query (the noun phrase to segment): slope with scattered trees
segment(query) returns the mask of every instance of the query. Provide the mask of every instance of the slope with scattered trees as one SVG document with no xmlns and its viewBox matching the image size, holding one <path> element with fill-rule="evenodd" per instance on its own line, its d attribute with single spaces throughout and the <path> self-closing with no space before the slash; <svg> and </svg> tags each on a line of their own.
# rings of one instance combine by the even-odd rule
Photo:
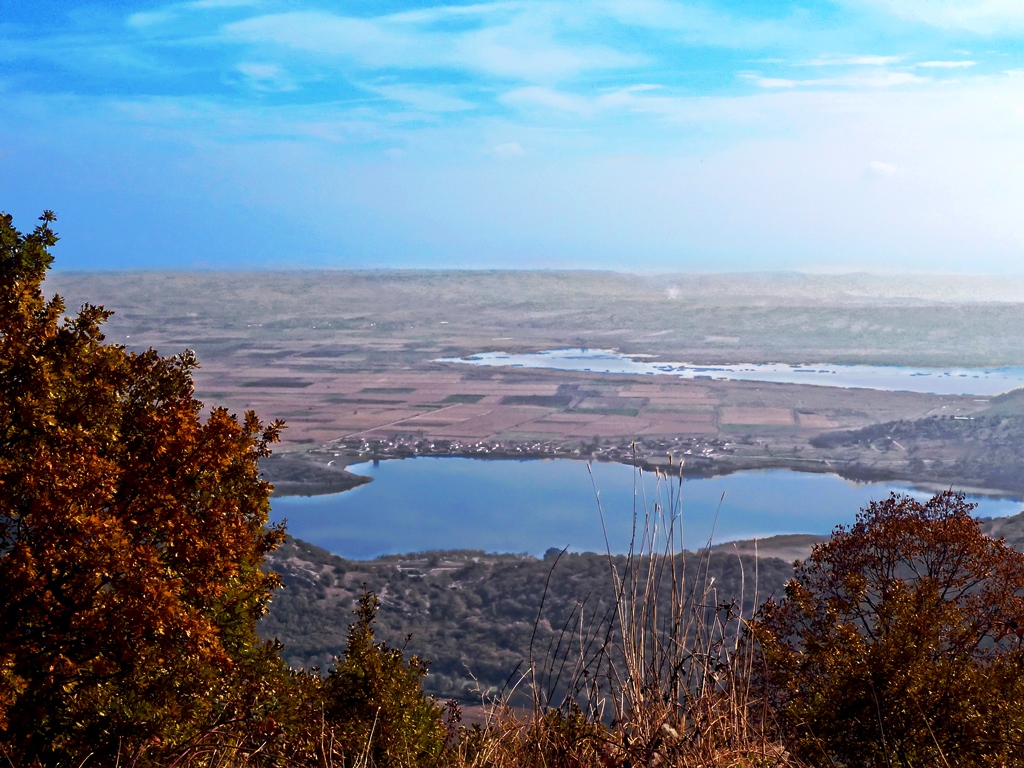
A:
<svg viewBox="0 0 1024 768">
<path fill-rule="evenodd" d="M 544 658 L 550 645 L 556 645 L 567 622 L 581 606 L 585 622 L 605 615 L 615 600 L 610 567 L 625 571 L 626 556 L 609 557 L 592 553 L 567 553 L 556 561 L 557 550 L 540 559 L 524 555 L 498 555 L 475 551 L 428 552 L 363 561 L 347 561 L 311 544 L 290 538 L 268 558 L 268 566 L 280 574 L 283 582 L 259 628 L 261 635 L 284 642 L 284 657 L 293 667 L 327 666 L 344 645 L 346 624 L 364 586 L 380 596 L 379 630 L 384 640 L 432 661 L 424 682 L 427 692 L 444 699 L 455 697 L 466 703 L 480 703 L 482 696 L 518 683 L 520 675 L 528 669 L 532 644 L 536 656 Z M 717 551 L 707 562 L 691 552 L 685 573 L 690 580 L 714 579 L 716 602 L 740 604 L 748 616 L 768 596 L 780 593 L 793 572 L 791 564 L 776 558 L 757 560 Z"/>
</svg>

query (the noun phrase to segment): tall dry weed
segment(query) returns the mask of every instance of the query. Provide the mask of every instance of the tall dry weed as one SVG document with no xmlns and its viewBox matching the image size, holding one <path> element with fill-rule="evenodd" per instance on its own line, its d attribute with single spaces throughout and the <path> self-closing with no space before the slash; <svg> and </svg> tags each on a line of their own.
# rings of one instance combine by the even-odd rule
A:
<svg viewBox="0 0 1024 768">
<path fill-rule="evenodd" d="M 467 765 L 499 768 L 563 766 L 578 768 L 621 766 L 796 766 L 773 734 L 769 711 L 752 689 L 754 647 L 745 641 L 745 626 L 759 602 L 756 557 L 749 574 L 741 569 L 740 595 L 721 595 L 709 570 L 713 556 L 709 544 L 693 553 L 684 550 L 683 466 L 671 462 L 668 470 L 649 473 L 636 469 L 632 537 L 625 558 L 613 556 L 599 492 L 595 491 L 606 542 L 608 569 L 614 597 L 611 606 L 578 603 L 546 650 L 531 646 L 528 669 L 519 683 L 530 695 L 533 710 L 524 712 L 508 705 L 509 697 L 493 706 L 489 720 L 463 741 L 460 759 Z M 549 583 L 558 569 L 557 557 L 549 574 Z M 543 600 L 536 620 L 539 625 L 544 613 Z"/>
</svg>

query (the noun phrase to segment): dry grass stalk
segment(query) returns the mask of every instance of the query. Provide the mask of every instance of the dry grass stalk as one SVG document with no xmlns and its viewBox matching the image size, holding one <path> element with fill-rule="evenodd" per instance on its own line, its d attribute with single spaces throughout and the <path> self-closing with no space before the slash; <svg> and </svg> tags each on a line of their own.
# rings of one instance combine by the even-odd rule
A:
<svg viewBox="0 0 1024 768">
<path fill-rule="evenodd" d="M 632 538 L 625 559 L 612 556 L 599 493 L 597 501 L 606 538 L 609 572 L 615 599 L 609 611 L 578 604 L 543 659 L 531 658 L 524 681 L 532 695 L 534 707 L 530 717 L 517 717 L 508 706 L 495 709 L 480 750 L 469 762 L 481 766 L 656 766 L 795 765 L 770 732 L 767 711 L 751 690 L 753 655 L 751 646 L 744 643 L 744 597 L 722 602 L 710 570 L 710 545 L 692 554 L 683 549 L 682 466 L 670 464 L 671 472 L 655 472 L 655 486 L 649 500 L 643 471 L 636 470 Z M 757 565 L 752 575 L 753 605 L 757 605 Z M 741 591 L 748 589 L 744 572 Z"/>
</svg>

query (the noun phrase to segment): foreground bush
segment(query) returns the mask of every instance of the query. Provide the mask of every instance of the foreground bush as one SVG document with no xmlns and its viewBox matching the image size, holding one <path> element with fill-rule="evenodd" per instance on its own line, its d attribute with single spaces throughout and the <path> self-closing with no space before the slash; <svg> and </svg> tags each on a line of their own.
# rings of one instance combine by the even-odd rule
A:
<svg viewBox="0 0 1024 768">
<path fill-rule="evenodd" d="M 346 650 L 322 685 L 321 696 L 325 703 L 325 714 L 343 755 L 361 754 L 368 764 L 384 768 L 438 764 L 444 750 L 446 733 L 442 720 L 442 709 L 422 693 L 422 678 L 427 672 L 427 664 L 414 656 L 406 662 L 402 651 L 374 641 L 373 625 L 380 604 L 374 594 L 363 593 L 356 611 L 357 621 L 350 627 Z"/>
<path fill-rule="evenodd" d="M 851 528 L 841 527 L 798 568 L 782 602 L 768 604 L 753 630 L 765 656 L 764 682 L 782 726 L 798 754 L 815 763 L 856 766 L 1024 765 L 1024 587 L 1024 555 L 982 534 L 963 496 L 947 491 L 924 503 L 899 494 L 864 508 Z"/>
<path fill-rule="evenodd" d="M 258 717 L 263 703 L 256 699 L 264 677 L 282 664 L 257 638 L 254 629 L 277 578 L 260 570 L 264 557 L 284 534 L 267 526 L 269 485 L 259 478 L 258 461 L 276 438 L 280 424 L 264 427 L 252 412 L 240 420 L 219 408 L 200 419 L 202 404 L 193 397 L 191 352 L 165 359 L 150 351 L 138 355 L 106 342 L 100 329 L 109 312 L 87 305 L 69 319 L 59 297 L 45 301 L 41 285 L 52 258 L 47 251 L 56 241 L 47 212 L 34 232 L 25 236 L 14 229 L 9 215 L 0 215 L 0 585 L 0 741 L 19 762 L 52 764 L 109 759 L 147 744 L 182 745 L 225 723 Z"/>
<path fill-rule="evenodd" d="M 0 761 L 12 766 L 224 764 L 435 765 L 445 746 L 441 712 L 421 691 L 427 665 L 373 640 L 376 599 L 365 594 L 344 655 L 327 678 L 290 672 L 281 660 L 279 644 L 260 642 L 254 630 L 279 579 L 263 570 L 265 556 L 284 538 L 281 528 L 267 528 L 270 486 L 260 478 L 258 466 L 284 425 L 263 426 L 252 411 L 240 420 L 219 407 L 201 419 L 202 405 L 193 395 L 194 356 L 189 352 L 170 358 L 106 343 L 100 328 L 110 313 L 88 304 L 70 319 L 59 296 L 47 301 L 41 289 L 56 239 L 48 211 L 32 233 L 22 236 L 5 213 L 0 220 Z"/>
</svg>

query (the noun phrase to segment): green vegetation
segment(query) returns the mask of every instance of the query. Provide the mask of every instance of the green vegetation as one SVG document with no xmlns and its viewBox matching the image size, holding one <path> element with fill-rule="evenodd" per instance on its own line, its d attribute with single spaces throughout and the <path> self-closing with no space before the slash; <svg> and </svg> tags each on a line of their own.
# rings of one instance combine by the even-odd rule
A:
<svg viewBox="0 0 1024 768">
<path fill-rule="evenodd" d="M 1024 477 L 1020 470 L 1021 447 L 1024 443 L 1024 414 L 993 415 L 983 412 L 971 417 L 931 417 L 915 420 L 903 420 L 873 425 L 856 430 L 830 432 L 817 436 L 810 441 L 814 447 L 827 450 L 853 449 L 868 455 L 848 470 L 852 474 L 871 475 L 863 469 L 868 466 L 872 454 L 902 456 L 905 467 L 899 475 L 921 482 L 932 480 L 942 482 L 951 477 L 959 477 L 961 483 L 985 488 L 1024 489 Z"/>
<path fill-rule="evenodd" d="M 470 394 L 453 394 L 444 398 L 440 403 L 447 404 L 451 403 L 468 404 L 473 404 L 477 403 L 484 398 L 484 395 Z"/>
<path fill-rule="evenodd" d="M 375 595 L 365 592 L 360 596 L 356 614 L 356 622 L 349 627 L 346 648 L 321 686 L 322 698 L 326 705 L 325 718 L 337 725 L 334 734 L 344 745 L 342 752 L 349 755 L 362 753 L 363 762 L 384 768 L 394 766 L 436 764 L 444 754 L 445 730 L 441 718 L 442 710 L 422 693 L 421 678 L 426 674 L 427 664 L 415 656 L 406 661 L 401 650 L 375 641 L 373 625 L 380 604 Z"/>
<path fill-rule="evenodd" d="M 482 693 L 495 694 L 517 680 L 529 662 L 530 646 L 543 650 L 556 643 L 566 622 L 582 604 L 587 616 L 603 616 L 614 602 L 614 588 L 609 576 L 609 560 L 605 555 L 574 553 L 563 555 L 554 568 L 554 552 L 543 560 L 521 555 L 491 555 L 474 551 L 435 552 L 387 557 L 364 562 L 347 561 L 311 544 L 290 538 L 268 558 L 268 567 L 280 574 L 283 582 L 258 630 L 262 636 L 283 642 L 285 660 L 295 668 L 326 667 L 345 644 L 344 628 L 364 586 L 381 597 L 380 632 L 385 641 L 433 662 L 424 683 L 428 693 L 444 699 L 457 698 L 466 703 L 480 703 Z M 757 606 L 752 586 L 756 572 L 760 600 L 779 593 L 792 574 L 792 565 L 782 560 L 736 556 L 718 551 L 702 566 L 698 554 L 689 555 L 685 575 L 694 579 L 698 568 L 706 568 L 709 578 L 714 578 L 721 602 L 743 599 L 742 609 L 750 615 Z M 622 572 L 626 566 L 625 555 L 610 560 Z M 547 596 L 538 622 L 539 601 L 547 583 Z"/>
<path fill-rule="evenodd" d="M 296 378 L 288 377 L 264 377 L 264 378 L 242 382 L 240 386 L 244 388 L 294 388 L 301 389 L 311 386 L 313 382 Z"/>
</svg>

